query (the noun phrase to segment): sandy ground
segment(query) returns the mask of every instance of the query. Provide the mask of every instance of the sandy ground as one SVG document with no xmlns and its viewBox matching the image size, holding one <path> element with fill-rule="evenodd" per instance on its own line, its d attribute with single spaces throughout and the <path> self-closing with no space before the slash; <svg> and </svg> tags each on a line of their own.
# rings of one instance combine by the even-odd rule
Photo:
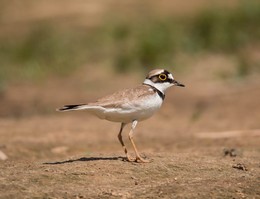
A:
<svg viewBox="0 0 260 199">
<path fill-rule="evenodd" d="M 260 168 L 259 160 L 260 154 L 260 103 L 259 85 L 257 80 L 251 83 L 230 85 L 229 89 L 224 88 L 217 91 L 211 92 L 214 84 L 209 84 L 202 89 L 199 84 L 195 84 L 191 87 L 171 89 L 166 97 L 165 103 L 160 111 L 152 118 L 137 125 L 135 137 L 136 143 L 142 155 L 153 162 L 144 164 L 130 163 L 124 160 L 124 154 L 117 139 L 119 124 L 100 120 L 83 112 L 55 113 L 54 108 L 65 103 L 84 98 L 90 100 L 107 92 L 104 88 L 98 93 L 92 92 L 93 96 L 84 89 L 72 89 L 68 86 L 69 96 L 58 94 L 67 92 L 59 91 L 52 83 L 52 89 L 58 93 L 56 98 L 47 85 L 34 90 L 32 86 L 27 90 L 27 85 L 11 87 L 2 99 L 4 105 L 0 122 L 0 151 L 7 155 L 8 159 L 0 162 L 0 198 L 148 198 L 260 198 L 259 188 Z M 133 156 L 133 150 L 127 138 L 129 126 L 124 133 L 124 138 Z M 21 90 L 28 91 L 20 104 L 17 96 Z M 133 81 L 126 80 L 122 85 L 115 83 L 116 87 L 133 85 Z M 39 92 L 49 94 L 49 98 L 43 94 L 39 100 Z M 45 106 L 50 106 L 51 110 L 43 111 Z M 193 85 L 185 78 L 186 85 Z M 34 104 L 30 111 L 27 104 Z M 62 82 L 56 83 L 57 87 L 62 86 Z"/>
<path fill-rule="evenodd" d="M 64 104 L 79 103 L 90 101 L 121 88 L 135 86 L 140 80 L 137 74 L 131 74 L 116 76 L 93 65 L 64 79 L 49 79 L 45 82 L 37 83 L 18 82 L 7 86 L 0 97 L 0 198 L 6 199 L 23 198 L 135 198 L 260 198 L 260 87 L 259 74 L 240 79 L 219 79 L 219 73 L 235 74 L 229 57 L 219 55 L 205 56 L 201 55 L 199 59 L 192 57 L 179 62 L 186 66 L 184 70 L 177 72 L 176 79 L 188 86 L 184 89 L 176 88 L 169 90 L 163 107 L 154 117 L 137 125 L 134 139 L 141 154 L 153 162 L 144 164 L 128 162 L 124 160 L 124 153 L 117 139 L 119 124 L 102 121 L 83 112 L 59 113 L 53 111 Z M 63 6 L 57 1 L 27 1 L 27 3 L 16 1 L 12 4 L 2 1 L 1 26 L 0 36 L 20 34 L 24 31 L 30 31 L 29 27 L 45 20 L 51 20 L 63 25 L 73 24 L 93 26 L 103 21 L 107 13 L 115 13 L 115 17 L 129 16 L 133 10 L 140 12 L 148 10 L 158 12 L 158 14 L 189 14 L 196 7 L 203 7 L 213 3 L 206 0 L 198 0 L 194 3 L 175 0 L 156 1 L 149 7 L 139 1 L 125 1 L 120 4 L 113 0 L 105 1 L 78 1 L 82 4 L 75 4 L 67 0 L 62 2 Z M 124 133 L 124 139 L 133 156 L 133 151 L 127 137 L 129 126 Z M 235 4 L 237 0 L 231 0 L 229 4 Z"/>
</svg>

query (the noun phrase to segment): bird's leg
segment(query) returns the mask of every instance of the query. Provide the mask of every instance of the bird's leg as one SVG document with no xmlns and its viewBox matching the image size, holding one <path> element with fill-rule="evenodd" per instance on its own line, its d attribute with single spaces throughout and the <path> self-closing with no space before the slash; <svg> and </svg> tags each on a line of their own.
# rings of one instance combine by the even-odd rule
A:
<svg viewBox="0 0 260 199">
<path fill-rule="evenodd" d="M 119 130 L 118 138 L 123 148 L 126 155 L 127 160 L 131 162 L 135 161 L 135 159 L 131 158 L 128 154 L 127 148 L 126 147 L 123 141 L 122 136 L 122 132 L 126 124 L 127 123 L 121 123 L 120 132 Z"/>
<path fill-rule="evenodd" d="M 135 120 L 132 122 L 132 126 L 129 134 L 129 138 L 132 144 L 136 155 L 136 160 L 134 161 L 138 162 L 147 163 L 151 161 L 147 160 L 144 159 L 140 156 L 138 151 L 134 142 L 133 137 L 134 130 L 138 122 L 139 121 Z"/>
</svg>

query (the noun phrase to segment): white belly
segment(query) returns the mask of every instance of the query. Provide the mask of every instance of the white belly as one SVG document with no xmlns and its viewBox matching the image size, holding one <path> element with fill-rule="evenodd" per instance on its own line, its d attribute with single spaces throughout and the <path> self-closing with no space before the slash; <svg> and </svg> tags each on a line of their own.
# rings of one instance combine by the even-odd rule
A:
<svg viewBox="0 0 260 199">
<path fill-rule="evenodd" d="M 163 101 L 157 93 L 156 93 L 152 96 L 146 96 L 144 99 L 136 101 L 129 102 L 122 105 L 122 107 L 114 108 L 106 108 L 100 107 L 99 109 L 93 110 L 92 114 L 93 113 L 100 118 L 115 122 L 131 123 L 134 120 L 142 121 L 152 116 L 161 106 Z"/>
</svg>

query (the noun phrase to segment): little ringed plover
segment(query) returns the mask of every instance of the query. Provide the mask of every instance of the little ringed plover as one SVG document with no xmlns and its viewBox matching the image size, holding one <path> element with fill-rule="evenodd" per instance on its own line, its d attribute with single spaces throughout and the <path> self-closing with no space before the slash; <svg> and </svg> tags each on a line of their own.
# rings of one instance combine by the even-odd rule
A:
<svg viewBox="0 0 260 199">
<path fill-rule="evenodd" d="M 149 162 L 148 160 L 141 157 L 137 149 L 133 139 L 134 130 L 138 122 L 147 119 L 153 115 L 161 106 L 165 97 L 165 91 L 170 87 L 174 85 L 184 87 L 184 85 L 176 81 L 171 73 L 166 70 L 162 69 L 156 69 L 149 72 L 144 81 L 143 84 L 136 87 L 135 88 L 125 89 L 99 99 L 95 102 L 83 104 L 70 105 L 66 105 L 57 110 L 60 111 L 84 110 L 96 116 L 101 119 L 105 119 L 109 121 L 116 122 L 121 122 L 121 127 L 118 136 L 118 138 L 123 148 L 126 155 L 127 160 L 131 162 L 133 161 L 140 162 Z M 123 141 L 122 136 L 122 132 L 127 123 L 131 123 L 131 129 L 129 133 L 129 138 L 131 142 L 135 152 L 136 158 L 131 158 L 128 153 L 127 149 Z"/>
</svg>

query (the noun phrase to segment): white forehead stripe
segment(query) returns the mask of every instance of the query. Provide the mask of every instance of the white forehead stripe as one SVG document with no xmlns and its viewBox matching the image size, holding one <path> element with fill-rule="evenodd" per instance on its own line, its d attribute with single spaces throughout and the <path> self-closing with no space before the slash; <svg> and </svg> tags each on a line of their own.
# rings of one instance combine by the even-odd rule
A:
<svg viewBox="0 0 260 199">
<path fill-rule="evenodd" d="M 173 74 L 168 74 L 168 78 L 170 79 L 174 79 L 172 75 Z"/>
</svg>

